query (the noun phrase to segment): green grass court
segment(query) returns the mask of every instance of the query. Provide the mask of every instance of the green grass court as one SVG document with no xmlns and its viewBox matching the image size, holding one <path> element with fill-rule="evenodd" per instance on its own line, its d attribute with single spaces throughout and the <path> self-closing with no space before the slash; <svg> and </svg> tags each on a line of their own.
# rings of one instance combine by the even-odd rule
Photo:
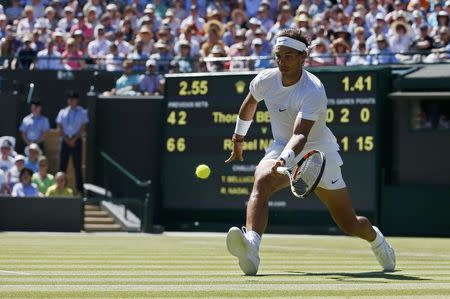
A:
<svg viewBox="0 0 450 299">
<path fill-rule="evenodd" d="M 226 252 L 225 234 L 168 233 L 163 235 L 126 234 L 84 234 L 16 233 L 0 233 L 0 298 L 170 298 L 274 298 L 278 297 L 295 298 L 311 297 L 320 298 L 450 298 L 450 239 L 414 238 L 389 238 L 397 253 L 398 270 L 393 273 L 382 273 L 367 244 L 359 239 L 338 236 L 270 235 L 264 236 L 262 245 L 260 275 L 255 277 L 242 276 L 236 260 Z"/>
</svg>

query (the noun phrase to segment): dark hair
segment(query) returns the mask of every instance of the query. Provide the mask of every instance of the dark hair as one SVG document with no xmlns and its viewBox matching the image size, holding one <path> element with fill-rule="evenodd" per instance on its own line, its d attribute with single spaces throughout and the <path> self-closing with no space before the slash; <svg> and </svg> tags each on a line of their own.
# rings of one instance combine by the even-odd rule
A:
<svg viewBox="0 0 450 299">
<path fill-rule="evenodd" d="M 23 175 L 26 173 L 27 173 L 31 176 L 33 175 L 33 171 L 29 168 L 25 168 L 27 167 L 23 168 L 20 172 L 19 178 L 22 179 Z"/>
<path fill-rule="evenodd" d="M 309 46 L 309 42 L 307 38 L 302 34 L 301 30 L 293 28 L 289 28 L 291 29 L 283 29 L 278 35 L 278 37 L 287 37 L 303 42 L 307 47 Z"/>
<path fill-rule="evenodd" d="M 75 98 L 79 99 L 79 96 L 78 92 L 71 90 L 69 90 L 66 94 L 67 98 Z"/>
</svg>

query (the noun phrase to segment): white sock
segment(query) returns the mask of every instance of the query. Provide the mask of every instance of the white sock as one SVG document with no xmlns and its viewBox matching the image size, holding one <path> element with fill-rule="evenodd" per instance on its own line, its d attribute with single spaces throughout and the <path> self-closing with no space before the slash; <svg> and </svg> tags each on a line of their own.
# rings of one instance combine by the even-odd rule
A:
<svg viewBox="0 0 450 299">
<path fill-rule="evenodd" d="M 259 250 L 260 243 L 261 241 L 261 237 L 257 232 L 253 231 L 247 231 L 246 235 L 245 235 L 248 241 L 253 245 Z"/>
<path fill-rule="evenodd" d="M 376 233 L 376 237 L 373 241 L 369 242 L 372 248 L 376 248 L 377 247 L 384 241 L 384 237 L 379 230 L 374 228 L 374 229 Z"/>
</svg>

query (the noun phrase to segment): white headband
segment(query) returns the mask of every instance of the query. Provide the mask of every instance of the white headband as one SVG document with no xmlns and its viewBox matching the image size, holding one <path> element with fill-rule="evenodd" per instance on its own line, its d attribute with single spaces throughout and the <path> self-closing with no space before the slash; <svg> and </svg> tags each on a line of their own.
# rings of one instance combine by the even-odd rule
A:
<svg viewBox="0 0 450 299">
<path fill-rule="evenodd" d="M 304 52 L 307 48 L 306 44 L 302 42 L 289 37 L 279 37 L 276 39 L 276 43 L 275 46 L 286 46 L 297 50 L 301 52 Z"/>
</svg>

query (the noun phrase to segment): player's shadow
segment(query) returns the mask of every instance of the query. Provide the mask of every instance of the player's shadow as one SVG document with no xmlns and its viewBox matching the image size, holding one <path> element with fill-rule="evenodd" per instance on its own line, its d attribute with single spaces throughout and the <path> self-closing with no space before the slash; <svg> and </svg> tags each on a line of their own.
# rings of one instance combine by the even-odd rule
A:
<svg viewBox="0 0 450 299">
<path fill-rule="evenodd" d="M 267 274 L 262 274 L 257 276 L 324 276 L 328 276 L 328 279 L 332 279 L 338 281 L 345 281 L 349 279 L 365 279 L 370 278 L 391 280 L 408 281 L 417 281 L 432 280 L 428 279 L 414 276 L 399 274 L 400 271 L 390 272 L 384 272 L 380 271 L 374 272 L 360 272 L 356 273 L 340 272 L 323 272 L 317 273 L 293 271 L 288 271 L 287 273 Z"/>
</svg>

